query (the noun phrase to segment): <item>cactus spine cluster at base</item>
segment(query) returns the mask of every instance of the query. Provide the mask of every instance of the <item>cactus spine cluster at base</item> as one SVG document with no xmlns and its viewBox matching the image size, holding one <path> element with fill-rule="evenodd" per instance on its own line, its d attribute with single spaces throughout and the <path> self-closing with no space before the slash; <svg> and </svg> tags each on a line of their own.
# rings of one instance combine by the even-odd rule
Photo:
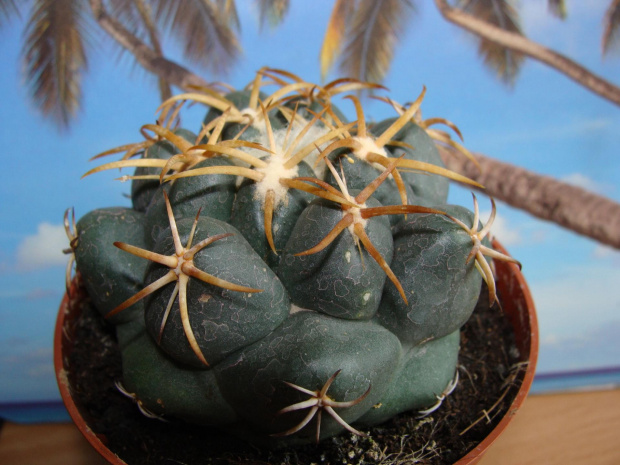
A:
<svg viewBox="0 0 620 465">
<path fill-rule="evenodd" d="M 107 169 L 130 168 L 132 207 L 101 208 L 84 215 L 76 224 L 66 215 L 65 222 L 80 279 L 97 310 L 116 326 L 124 371 L 118 388 L 135 399 L 145 414 L 218 427 L 261 445 L 280 447 L 317 441 L 345 430 L 359 434 L 403 411 L 431 409 L 454 387 L 459 346 L 459 330 L 474 310 L 484 279 L 492 303 L 497 300 L 490 258 L 515 261 L 490 249 L 488 235 L 494 212 L 486 226 L 480 225 L 476 198 L 473 210 L 446 204 L 450 179 L 477 187 L 476 183 L 443 167 L 435 143 L 449 144 L 473 159 L 467 150 L 431 125 L 442 123 L 460 134 L 453 124 L 440 118 L 423 121 L 418 115 L 424 92 L 408 108 L 384 98 L 394 109 L 395 117 L 369 125 L 356 94 L 343 101 L 355 110 L 356 120 L 351 122 L 330 101 L 337 94 L 380 87 L 346 78 L 319 87 L 281 70 L 262 69 L 244 91 L 205 89 L 175 97 L 162 104 L 159 122 L 142 127 L 143 140 L 102 154 L 124 153 L 123 158 L 94 168 L 87 175 Z M 175 126 L 180 108 L 187 100 L 208 106 L 202 127 L 181 129 Z"/>
</svg>

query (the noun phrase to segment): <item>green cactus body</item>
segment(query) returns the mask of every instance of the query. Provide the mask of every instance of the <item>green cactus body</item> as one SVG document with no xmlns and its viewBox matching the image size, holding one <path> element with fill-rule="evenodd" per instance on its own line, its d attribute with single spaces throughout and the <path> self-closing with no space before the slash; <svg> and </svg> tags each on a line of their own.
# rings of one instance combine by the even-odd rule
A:
<svg viewBox="0 0 620 465">
<path fill-rule="evenodd" d="M 133 209 L 122 207 L 110 207 L 94 210 L 83 216 L 77 224 L 78 243 L 74 250 L 77 267 L 80 271 L 84 285 L 95 306 L 103 316 L 140 290 L 143 282 L 148 263 L 141 259 L 127 254 L 114 246 L 114 241 L 126 241 L 140 246 L 144 246 L 144 214 Z M 144 310 L 137 306 L 130 311 L 114 316 L 110 321 L 117 323 L 131 320 Z"/>
<path fill-rule="evenodd" d="M 280 433 L 299 423 L 308 412 L 303 410 L 287 414 L 275 414 L 282 408 L 306 400 L 308 396 L 293 389 L 281 380 L 287 381 L 310 390 L 320 389 L 337 370 L 342 370 L 329 390 L 329 397 L 339 401 L 350 401 L 361 396 L 370 388 L 369 394 L 361 403 L 337 412 L 348 423 L 352 423 L 375 404 L 388 387 L 399 362 L 401 349 L 397 338 L 380 326 L 372 322 L 348 321 L 310 312 L 299 312 L 292 315 L 286 322 L 264 339 L 231 356 L 214 368 L 223 394 L 241 417 L 254 426 L 256 431 L 263 431 L 262 438 L 254 433 L 255 438 L 260 441 L 278 445 L 313 441 L 316 428 L 315 424 L 302 430 L 297 438 L 268 439 L 263 433 Z M 325 413 L 322 417 L 321 437 L 331 436 L 343 429 Z"/>
<path fill-rule="evenodd" d="M 163 192 L 169 193 L 171 187 L 172 187 L 170 183 L 164 183 L 159 186 L 158 190 L 154 196 L 145 213 L 144 240 L 148 246 L 152 246 L 156 241 L 162 231 L 166 229 L 169 225 L 166 219 L 167 215 Z M 195 210 L 194 216 L 197 212 Z"/>
<path fill-rule="evenodd" d="M 251 91 L 244 90 L 242 91 L 233 91 L 223 96 L 224 99 L 235 108 L 241 112 L 249 106 Z M 203 121 L 203 125 L 207 125 L 222 115 L 223 111 L 213 107 L 208 110 Z M 268 97 L 265 93 L 261 91 L 258 96 L 259 100 L 263 101 Z M 233 138 L 237 133 L 232 133 Z"/>
<path fill-rule="evenodd" d="M 349 151 L 339 150 L 329 157 L 340 172 L 341 169 L 350 189 L 361 190 L 373 181 L 385 168 L 381 166 L 377 167 L 364 161 L 351 156 Z M 390 175 L 378 188 L 373 195 L 382 205 L 401 205 L 403 202 L 394 178 Z M 422 205 L 417 201 L 419 200 L 409 184 L 404 184 L 406 198 L 408 204 L 417 205 Z M 337 183 L 331 171 L 327 170 L 325 174 L 325 181 L 337 188 Z M 391 225 L 394 225 L 404 219 L 404 215 L 389 215 Z"/>
<path fill-rule="evenodd" d="M 263 291 L 256 293 L 236 292 L 205 283 L 197 279 L 190 279 L 187 288 L 187 300 L 192 303 L 189 318 L 197 341 L 209 365 L 217 363 L 228 354 L 254 342 L 263 337 L 278 326 L 288 316 L 290 305 L 287 293 L 277 277 L 260 258 L 236 229 L 227 223 L 206 217 L 197 221 L 194 243 L 211 236 L 232 234 L 209 245 L 195 255 L 194 262 L 197 268 L 221 279 Z M 186 338 L 178 309 L 178 303 L 174 303 L 161 334 L 161 348 L 181 363 L 199 367 L 203 366 L 192 351 Z M 155 340 L 159 339 L 163 320 L 175 285 L 171 283 L 150 296 L 147 302 L 145 317 L 147 329 Z M 169 230 L 163 230 L 155 245 L 154 252 L 165 255 L 174 254 L 174 244 Z M 177 225 L 182 242 L 186 243 L 193 223 L 192 219 L 178 220 Z M 164 266 L 153 264 L 148 271 L 145 284 L 153 282 L 167 272 Z"/>
<path fill-rule="evenodd" d="M 378 321 L 400 337 L 403 343 L 415 344 L 447 335 L 461 327 L 473 312 L 480 293 L 482 278 L 473 261 L 466 262 L 472 247 L 471 237 L 450 219 L 441 215 L 413 215 L 394 228 L 394 257 L 391 267 L 403 286 L 409 302 L 405 304 L 399 294 L 387 285 L 377 315 Z M 443 205 L 443 210 L 471 225 L 473 214 L 463 207 Z"/>
<path fill-rule="evenodd" d="M 167 213 L 164 198 L 161 191 L 165 190 L 168 194 L 175 215 L 181 218 L 195 216 L 199 210 L 202 217 L 211 217 L 223 221 L 229 221 L 236 192 L 236 177 L 224 174 L 218 174 L 209 176 L 197 176 L 177 179 L 172 184 L 168 183 L 161 184 L 157 193 L 146 211 L 146 224 L 147 240 L 151 245 L 167 225 Z M 215 166 L 233 166 L 226 158 L 218 156 L 206 159 L 196 164 L 194 168 L 199 168 Z"/>
<path fill-rule="evenodd" d="M 204 120 L 202 144 L 195 144 L 196 135 L 181 129 L 174 131 L 190 144 L 173 137 L 167 126 L 147 125 L 163 141 L 135 143 L 124 161 L 109 163 L 88 173 L 121 167 L 136 167 L 136 174 L 159 175 L 166 163 L 136 160 L 129 156 L 149 144 L 147 158 L 167 159 L 182 150 L 160 180 L 133 180 L 133 208 L 99 209 L 84 216 L 69 235 L 78 269 L 96 308 L 116 325 L 123 364 L 123 387 L 147 413 L 218 427 L 263 446 L 278 447 L 309 443 L 345 431 L 363 435 L 355 427 L 378 424 L 401 412 L 431 407 L 453 383 L 459 348 L 459 329 L 473 312 L 485 276 L 491 303 L 496 300 L 493 275 L 485 257 L 515 261 L 488 248 L 487 235 L 495 213 L 480 230 L 478 205 L 474 196 L 474 212 L 445 204 L 449 179 L 476 184 L 444 168 L 424 125 L 439 121 L 411 123 L 424 95 L 408 108 L 394 106 L 402 116 L 367 127 L 360 100 L 351 95 L 358 119 L 348 124 L 335 107 L 323 112 L 334 95 L 344 91 L 378 86 L 344 78 L 322 88 L 301 81 L 285 71 L 261 70 L 248 89 L 218 96 L 211 89 L 203 94 L 185 94 L 162 105 L 168 114 L 181 99 L 192 99 L 213 106 Z M 281 87 L 269 96 L 260 91 L 272 81 Z"/>
<path fill-rule="evenodd" d="M 261 257 L 272 268 L 276 269 L 281 256 L 272 251 L 266 237 L 264 211 L 264 200 L 257 184 L 252 181 L 245 181 L 240 187 L 236 197 L 230 223 L 238 229 Z M 288 189 L 284 198 L 280 199 L 274 210 L 271 228 L 273 232 L 273 239 L 276 251 L 280 251 L 284 248 L 300 214 L 312 199 L 311 195 L 301 191 Z M 304 161 L 297 165 L 297 176 L 313 176 L 314 172 Z"/>
<path fill-rule="evenodd" d="M 352 234 L 345 230 L 332 244 L 320 252 L 305 256 L 294 255 L 306 251 L 319 243 L 343 217 L 342 210 L 334 203 L 322 200 L 312 202 L 302 213 L 283 252 L 277 272 L 296 305 L 341 318 L 352 319 L 367 319 L 372 317 L 377 310 L 381 297 L 386 277 L 384 272 L 362 246 L 358 247 Z M 393 244 L 388 218 L 383 217 L 369 219 L 366 225 L 366 232 L 379 252 L 387 261 L 391 261 Z M 380 206 L 378 202 L 370 198 L 367 203 L 371 206 Z"/>
<path fill-rule="evenodd" d="M 160 184 L 158 180 L 144 179 L 133 179 L 131 186 L 131 196 L 133 208 L 138 211 L 145 212 Z M 165 160 L 180 152 L 170 141 L 162 140 L 155 143 L 145 151 L 144 158 L 160 159 Z M 135 176 L 152 175 L 159 175 L 160 168 L 137 167 L 134 173 Z M 193 133 L 185 129 L 179 129 L 173 132 L 193 144 L 197 136 Z"/>
<path fill-rule="evenodd" d="M 443 168 L 444 164 L 434 143 L 423 128 L 410 121 L 403 127 L 390 140 L 406 144 L 411 147 L 386 144 L 386 150 L 391 157 L 398 157 L 404 153 L 405 158 L 432 164 Z M 427 206 L 446 204 L 449 188 L 449 180 L 442 176 L 419 173 L 409 173 L 403 170 L 401 174 L 405 182 L 412 188 L 414 195 L 409 202 L 418 205 Z M 371 128 L 371 132 L 378 135 L 387 129 L 397 119 L 388 119 L 378 123 Z"/>
<path fill-rule="evenodd" d="M 205 425 L 225 425 L 234 423 L 237 419 L 236 413 L 222 397 L 213 370 L 183 369 L 161 350 L 146 332 L 142 322 L 131 322 L 117 326 L 117 337 L 122 348 L 123 388 L 130 393 L 140 393 L 139 397 L 140 407 L 147 413 L 159 416 L 172 415 L 190 422 Z"/>
<path fill-rule="evenodd" d="M 363 417 L 359 419 L 359 423 L 368 426 L 379 424 L 402 412 L 426 408 L 434 404 L 454 378 L 460 344 L 460 330 L 448 335 L 416 346 L 404 346 L 401 361 L 395 373 L 393 380 L 385 394 L 380 399 Z"/>
<path fill-rule="evenodd" d="M 222 175 L 200 176 L 176 179 L 170 188 L 169 195 L 170 201 L 174 211 L 182 217 L 191 215 L 199 210 L 202 216 L 210 217 L 229 222 L 236 191 L 236 177 L 231 175 L 221 174 Z M 212 157 L 198 163 L 194 168 L 199 169 L 204 167 L 219 166 L 232 166 L 233 164 L 224 157 Z"/>
</svg>

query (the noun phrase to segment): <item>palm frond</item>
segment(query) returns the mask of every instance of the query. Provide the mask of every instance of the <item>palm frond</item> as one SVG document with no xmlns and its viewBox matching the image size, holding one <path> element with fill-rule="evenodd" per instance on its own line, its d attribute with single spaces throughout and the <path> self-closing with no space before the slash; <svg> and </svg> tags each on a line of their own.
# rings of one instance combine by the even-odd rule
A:
<svg viewBox="0 0 620 465">
<path fill-rule="evenodd" d="M 238 40 L 229 23 L 231 16 L 224 13 L 210 0 L 185 0 L 181 1 L 155 0 L 156 6 L 155 14 L 159 21 L 170 28 L 171 32 L 179 39 L 184 46 L 184 53 L 187 59 L 207 68 L 214 73 L 221 74 L 227 72 L 241 50 Z"/>
<path fill-rule="evenodd" d="M 129 26 L 134 34 L 140 25 L 140 20 L 134 0 L 109 0 L 105 3 L 109 5 L 109 9 L 111 14 L 118 19 L 122 17 L 124 23 Z"/>
<path fill-rule="evenodd" d="M 523 35 L 519 22 L 518 13 L 511 0 L 459 0 L 459 6 L 466 12 L 499 28 L 512 33 Z M 503 81 L 509 84 L 513 84 L 524 60 L 524 56 L 507 48 L 485 39 L 480 39 L 478 51 L 483 58 L 485 65 L 496 72 Z"/>
<path fill-rule="evenodd" d="M 381 82 L 387 73 L 394 55 L 394 49 L 408 19 L 409 14 L 413 8 L 411 3 L 406 0 L 361 0 L 355 13 L 352 22 L 347 43 L 342 55 L 341 66 L 343 73 L 363 81 Z"/>
<path fill-rule="evenodd" d="M 259 8 L 259 19 L 261 29 L 266 23 L 272 28 L 277 26 L 282 22 L 288 11 L 290 4 L 290 0 L 257 0 Z"/>
<path fill-rule="evenodd" d="M 81 99 L 81 76 L 87 65 L 85 49 L 86 35 L 86 16 L 83 10 L 83 2 L 75 0 L 37 0 L 34 5 L 26 29 L 26 41 L 22 52 L 25 63 L 26 78 L 33 98 L 44 115 L 53 117 L 56 123 L 65 128 L 79 108 Z"/>
<path fill-rule="evenodd" d="M 618 49 L 620 45 L 620 0 L 613 0 L 606 12 L 604 19 L 604 29 L 602 43 L 603 54 L 607 54 L 612 49 Z"/>
<path fill-rule="evenodd" d="M 132 0 L 135 6 L 149 38 L 149 41 L 154 50 L 159 56 L 163 56 L 163 52 L 160 41 L 159 32 L 154 22 L 153 14 L 150 5 L 142 0 Z M 163 102 L 169 99 L 172 96 L 171 85 L 162 78 L 157 78 L 161 101 Z"/>
<path fill-rule="evenodd" d="M 19 16 L 19 11 L 14 1 L 12 0 L 0 0 L 0 26 L 2 26 L 5 22 L 10 20 L 13 15 Z"/>
<path fill-rule="evenodd" d="M 565 0 L 548 0 L 548 9 L 552 15 L 563 20 L 567 17 L 567 11 L 566 4 Z"/>
<path fill-rule="evenodd" d="M 220 12 L 225 23 L 236 30 L 240 32 L 241 26 L 240 21 L 236 7 L 235 0 L 216 0 L 217 8 Z"/>
<path fill-rule="evenodd" d="M 134 36 L 140 40 L 148 44 L 158 55 L 163 56 L 160 38 L 160 33 L 155 22 L 151 4 L 148 0 L 107 0 L 109 7 L 111 16 L 115 18 Z M 155 77 L 158 87 L 162 102 L 171 97 L 170 85 L 163 79 Z M 128 53 L 127 49 L 114 40 L 110 42 L 117 47 L 120 55 L 125 55 Z M 133 63 L 137 66 L 137 60 Z M 132 55 L 130 59 L 136 58 Z M 147 74 L 151 78 L 151 74 Z"/>
<path fill-rule="evenodd" d="M 347 23 L 355 7 L 355 0 L 336 0 L 329 19 L 320 54 L 321 79 L 325 80 L 328 72 L 333 65 L 340 53 L 346 32 L 347 28 Z"/>
<path fill-rule="evenodd" d="M 146 43 L 150 43 L 146 24 L 140 13 L 141 7 L 149 8 L 149 6 L 141 5 L 145 2 L 142 0 L 106 0 L 104 8 L 109 11 L 109 15 L 117 20 L 128 32 L 141 41 Z M 109 41 L 109 43 L 117 47 L 120 56 L 129 52 L 115 40 Z"/>
</svg>

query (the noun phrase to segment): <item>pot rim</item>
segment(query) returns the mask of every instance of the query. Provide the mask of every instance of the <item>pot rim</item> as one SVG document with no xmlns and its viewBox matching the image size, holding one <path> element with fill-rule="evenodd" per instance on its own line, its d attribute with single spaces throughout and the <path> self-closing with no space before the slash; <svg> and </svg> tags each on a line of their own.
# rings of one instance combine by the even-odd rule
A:
<svg viewBox="0 0 620 465">
<path fill-rule="evenodd" d="M 498 291 L 505 296 L 510 295 L 514 299 L 506 299 L 503 310 L 507 315 L 513 327 L 515 335 L 525 335 L 529 333 L 529 337 L 516 341 L 522 361 L 527 361 L 527 365 L 521 377 L 521 384 L 516 396 L 501 420 L 491 432 L 473 449 L 454 464 L 457 465 L 472 465 L 478 462 L 486 451 L 504 431 L 527 397 L 534 378 L 539 350 L 539 331 L 535 306 L 532 296 L 526 281 L 517 264 L 507 262 L 495 261 L 497 275 Z M 494 239 L 493 248 L 504 254 L 509 255 L 501 243 Z M 514 277 L 514 282 L 512 286 L 507 285 L 511 282 L 499 277 Z"/>
<path fill-rule="evenodd" d="M 527 396 L 534 378 L 539 348 L 539 332 L 535 307 L 531 293 L 523 275 L 516 264 L 499 261 L 495 262 L 498 291 L 501 295 L 513 297 L 505 300 L 502 310 L 508 317 L 516 335 L 522 335 L 516 341 L 521 360 L 528 363 L 520 376 L 521 384 L 517 393 L 509 408 L 495 428 L 473 449 L 455 463 L 455 465 L 472 465 L 478 462 L 486 451 L 503 432 L 519 409 Z M 79 273 L 65 294 L 61 302 L 54 331 L 54 364 L 56 377 L 62 399 L 71 418 L 82 434 L 96 451 L 112 465 L 128 465 L 124 461 L 110 450 L 104 443 L 104 439 L 91 430 L 85 418 L 73 399 L 64 360 L 64 351 L 74 345 L 64 327 L 71 309 L 79 299 L 83 298 L 84 294 L 79 292 Z M 494 238 L 493 247 L 500 252 L 508 255 L 507 250 Z"/>
<path fill-rule="evenodd" d="M 57 382 L 63 402 L 71 418 L 78 429 L 95 450 L 112 465 L 128 465 L 124 461 L 110 450 L 104 443 L 103 439 L 92 430 L 73 399 L 67 371 L 65 367 L 64 352 L 68 346 L 72 347 L 73 343 L 65 329 L 66 318 L 70 315 L 70 310 L 77 301 L 85 295 L 79 291 L 79 274 L 71 283 L 71 287 L 67 289 L 61 302 L 56 322 L 54 334 L 54 365 Z"/>
</svg>

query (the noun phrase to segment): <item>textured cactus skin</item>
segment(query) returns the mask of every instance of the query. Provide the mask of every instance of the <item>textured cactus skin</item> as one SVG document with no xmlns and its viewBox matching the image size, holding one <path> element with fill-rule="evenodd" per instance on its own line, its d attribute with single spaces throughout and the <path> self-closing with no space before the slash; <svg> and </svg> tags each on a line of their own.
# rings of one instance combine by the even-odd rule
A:
<svg viewBox="0 0 620 465">
<path fill-rule="evenodd" d="M 114 241 L 125 241 L 139 246 L 144 245 L 144 214 L 133 209 L 121 207 L 112 207 L 94 210 L 83 216 L 77 224 L 78 244 L 74 251 L 77 267 L 81 273 L 83 282 L 96 307 L 103 316 L 141 289 L 146 269 L 148 263 L 138 257 L 130 256 L 113 245 Z M 143 312 L 139 305 L 126 312 L 116 315 L 110 322 L 119 323 L 131 320 Z"/>
<path fill-rule="evenodd" d="M 222 397 L 212 370 L 194 370 L 186 369 L 180 370 L 178 365 L 164 353 L 147 333 L 142 321 L 138 319 L 117 326 L 117 337 L 122 348 L 123 386 L 129 392 L 139 392 L 141 405 L 151 413 L 162 416 L 170 413 L 196 423 L 207 425 L 225 425 L 234 423 L 237 419 L 237 415 Z"/>
<path fill-rule="evenodd" d="M 247 180 L 240 186 L 234 203 L 230 221 L 248 240 L 254 249 L 272 268 L 276 268 L 282 256 L 274 254 L 270 248 L 266 238 L 262 203 L 256 201 L 256 183 Z M 283 250 L 299 216 L 312 199 L 311 195 L 302 191 L 288 190 L 286 199 L 278 205 L 274 213 L 273 225 L 274 233 L 274 242 L 277 250 Z M 299 176 L 313 176 L 315 172 L 303 161 L 298 167 L 297 171 Z"/>
<path fill-rule="evenodd" d="M 180 218 L 187 217 L 194 217 L 199 210 L 202 216 L 214 218 L 223 221 L 230 221 L 236 189 L 234 176 L 226 175 L 214 175 L 179 179 L 173 185 L 163 184 L 154 192 L 145 214 L 146 225 L 145 229 L 146 239 L 149 244 L 153 244 L 163 229 L 167 228 L 168 224 L 166 207 L 162 191 L 167 191 L 175 216 Z M 231 162 L 221 157 L 214 157 L 196 164 L 197 168 L 209 166 L 230 166 Z"/>
<path fill-rule="evenodd" d="M 231 356 L 214 369 L 223 393 L 239 414 L 259 430 L 267 429 L 269 433 L 276 433 L 299 421 L 292 420 L 283 416 L 273 418 L 275 412 L 286 406 L 305 399 L 293 390 L 277 380 L 285 379 L 302 386 L 320 385 L 333 374 L 333 366 L 342 367 L 342 372 L 330 390 L 330 396 L 340 400 L 352 400 L 364 393 L 371 384 L 371 392 L 362 403 L 342 413 L 343 419 L 352 422 L 375 404 L 388 385 L 399 362 L 401 349 L 399 340 L 379 325 L 371 322 L 352 322 L 311 312 L 300 312 L 293 315 L 280 327 L 261 341 Z M 320 428 L 326 438 L 341 429 L 336 423 L 326 420 Z M 305 440 L 313 440 L 311 430 Z M 297 439 L 304 441 L 303 435 Z"/>
<path fill-rule="evenodd" d="M 335 208 L 329 201 L 318 200 L 312 202 L 303 212 L 299 218 L 282 254 L 278 274 L 288 290 L 292 300 L 296 305 L 336 317 L 348 319 L 368 319 L 376 313 L 387 276 L 365 251 L 360 252 L 353 240 L 353 236 L 346 231 L 329 248 L 315 254 L 297 257 L 293 254 L 309 249 L 318 243 L 333 227 L 342 216 L 341 210 Z M 391 257 L 393 248 L 389 220 L 383 216 L 369 220 L 366 231 L 374 244 L 384 257 Z M 369 198 L 368 204 L 373 206 L 381 204 Z"/>
<path fill-rule="evenodd" d="M 381 170 L 373 165 L 360 160 L 353 159 L 347 151 L 340 150 L 332 158 L 335 165 L 342 171 L 350 189 L 361 190 L 376 178 L 380 174 Z M 379 187 L 373 195 L 381 205 L 397 205 L 401 203 L 401 199 L 395 182 L 393 178 L 389 178 Z M 417 204 L 417 197 L 414 193 L 410 185 L 406 182 L 405 186 L 408 203 Z M 334 176 L 329 170 L 325 175 L 326 181 L 335 187 L 337 186 Z M 393 225 L 401 221 L 405 215 L 389 215 L 389 221 Z M 353 160 L 352 164 L 349 160 Z"/>
<path fill-rule="evenodd" d="M 387 146 L 387 151 L 393 156 L 399 156 L 404 153 L 406 158 L 429 163 L 442 167 L 444 166 L 438 151 L 433 141 L 421 127 L 413 122 L 408 122 L 391 140 L 407 144 L 411 148 L 400 146 Z M 416 204 L 425 206 L 446 204 L 450 182 L 442 176 L 403 172 L 403 178 L 413 190 L 414 196 L 411 201 Z M 388 119 L 378 123 L 370 129 L 373 134 L 381 134 L 394 120 Z"/>
<path fill-rule="evenodd" d="M 141 180 L 137 179 L 132 182 L 131 194 L 132 204 L 135 210 L 144 212 L 153 198 L 160 184 L 157 180 Z M 163 140 L 156 143 L 145 151 L 144 158 L 168 159 L 180 151 L 170 142 Z M 158 175 L 160 171 L 156 168 L 150 168 L 140 167 L 135 170 L 135 175 Z M 188 141 L 195 141 L 196 135 L 190 131 L 184 129 L 180 129 L 174 132 Z"/>
<path fill-rule="evenodd" d="M 398 171 L 405 186 L 401 192 L 393 170 L 357 210 L 333 200 L 334 192 L 353 202 L 399 156 L 443 167 L 435 145 L 423 127 L 408 119 L 384 147 L 385 165 L 371 164 L 354 154 L 354 146 L 340 146 L 326 156 L 334 170 L 301 160 L 290 177 L 321 178 L 310 182 L 314 193 L 290 186 L 268 216 L 261 175 L 245 176 L 237 167 L 267 163 L 268 155 L 240 142 L 234 147 L 256 157 L 254 162 L 240 161 L 232 155 L 215 151 L 192 165 L 191 169 L 209 168 L 217 173 L 175 179 L 171 182 L 133 180 L 131 208 L 104 208 L 87 214 L 77 223 L 76 263 L 92 301 L 103 316 L 140 291 L 175 271 L 177 277 L 113 316 L 123 360 L 123 386 L 148 413 L 221 428 L 265 447 L 282 447 L 313 442 L 318 430 L 316 416 L 304 426 L 314 396 L 327 387 L 327 400 L 345 404 L 333 408 L 350 430 L 378 424 L 399 413 L 431 407 L 455 377 L 461 327 L 471 315 L 483 283 L 476 260 L 468 258 L 476 239 L 458 224 L 472 225 L 475 214 L 463 207 L 446 205 L 448 182 L 443 176 Z M 267 131 L 285 131 L 293 118 L 311 121 L 325 106 L 301 96 L 285 100 L 286 109 L 273 108 L 265 120 L 249 123 L 239 116 L 220 127 L 222 142 L 237 138 L 277 150 Z M 250 105 L 250 90 L 227 93 L 222 108 L 211 108 L 202 123 L 214 129 L 230 102 L 240 111 Z M 250 291 L 234 290 L 190 276 L 182 266 L 191 246 L 216 236 L 190 258 L 199 271 Z M 377 211 L 387 205 L 400 205 L 404 194 L 409 204 L 435 207 L 438 213 L 395 213 L 363 216 L 364 210 Z M 352 225 L 326 241 L 348 213 L 356 218 L 377 253 L 371 253 Z M 170 141 L 160 140 L 147 149 L 146 157 L 166 159 L 180 152 Z M 340 433 L 346 428 L 325 410 L 320 421 L 320 438 Z M 171 299 L 183 276 L 189 276 L 186 284 L 187 320 L 183 317 L 181 298 Z M 397 119 L 387 119 L 367 128 L 368 138 L 381 136 Z M 148 260 L 113 246 L 118 241 L 153 253 Z M 174 132 L 197 146 L 197 134 L 179 128 Z M 341 123 L 316 121 L 316 126 L 326 133 Z M 321 143 L 323 147 L 346 136 L 344 131 Z M 138 168 L 136 174 L 158 174 L 158 168 Z M 269 243 L 266 221 L 270 221 L 275 253 Z M 317 191 L 331 192 L 332 198 L 317 198 Z M 333 112 L 342 122 L 346 118 L 334 106 Z M 322 250 L 304 253 L 323 243 Z M 290 407 L 306 400 L 305 408 Z M 269 97 L 261 91 L 259 101 Z"/>
<path fill-rule="evenodd" d="M 256 141 L 258 140 L 262 141 L 264 134 L 258 129 L 252 125 L 248 125 L 245 123 L 229 123 L 226 127 L 223 133 L 223 139 L 226 140 L 237 137 L 244 140 Z M 250 97 L 251 91 L 247 90 L 235 91 L 225 94 L 225 98 L 241 111 L 245 110 L 248 106 L 250 102 Z M 203 123 L 208 124 L 223 113 L 219 110 L 211 108 L 205 117 Z M 282 119 L 275 115 L 270 114 L 269 119 L 274 129 L 279 129 L 283 127 Z M 259 96 L 260 101 L 264 101 L 268 96 L 260 91 Z"/>
<path fill-rule="evenodd" d="M 393 271 L 399 276 L 408 298 L 406 305 L 392 287 L 386 286 L 377 317 L 381 324 L 395 333 L 404 343 L 415 344 L 448 335 L 462 326 L 472 313 L 478 300 L 482 279 L 475 267 L 463 260 L 471 249 L 471 239 L 462 229 L 447 218 L 440 215 L 412 215 L 394 228 L 394 258 L 392 264 Z M 473 221 L 473 214 L 461 206 L 444 205 L 441 209 L 469 224 Z"/>
<path fill-rule="evenodd" d="M 252 294 L 224 290 L 195 279 L 190 279 L 187 292 L 189 301 L 193 302 L 192 313 L 195 334 L 203 353 L 210 364 L 216 364 L 228 354 L 248 345 L 265 336 L 278 326 L 288 315 L 290 305 L 288 296 L 284 288 L 273 272 L 260 258 L 243 237 L 233 226 L 209 217 L 199 218 L 196 230 L 195 241 L 219 234 L 232 233 L 232 235 L 216 242 L 201 251 L 195 256 L 194 261 L 198 268 L 208 273 L 242 285 L 263 290 L 260 294 Z M 180 363 L 202 367 L 191 350 L 185 338 L 178 312 L 172 312 L 162 335 L 161 348 Z M 151 295 L 146 306 L 145 320 L 147 329 L 153 338 L 157 338 L 163 314 L 169 301 L 172 290 L 170 285 Z M 166 255 L 173 253 L 174 246 L 169 230 L 163 230 L 155 244 L 154 251 Z M 183 219 L 177 222 L 182 242 L 186 243 L 193 220 Z M 153 265 L 147 270 L 146 281 L 151 283 L 164 274 L 160 265 Z"/>
<path fill-rule="evenodd" d="M 363 424 L 372 425 L 382 423 L 395 415 L 406 411 L 424 408 L 434 404 L 454 376 L 454 368 L 457 364 L 460 334 L 458 330 L 448 335 L 431 341 L 425 344 L 412 345 L 403 345 L 403 353 L 399 364 L 395 371 L 393 381 L 381 400 L 380 404 L 371 409 L 358 421 Z"/>
</svg>

